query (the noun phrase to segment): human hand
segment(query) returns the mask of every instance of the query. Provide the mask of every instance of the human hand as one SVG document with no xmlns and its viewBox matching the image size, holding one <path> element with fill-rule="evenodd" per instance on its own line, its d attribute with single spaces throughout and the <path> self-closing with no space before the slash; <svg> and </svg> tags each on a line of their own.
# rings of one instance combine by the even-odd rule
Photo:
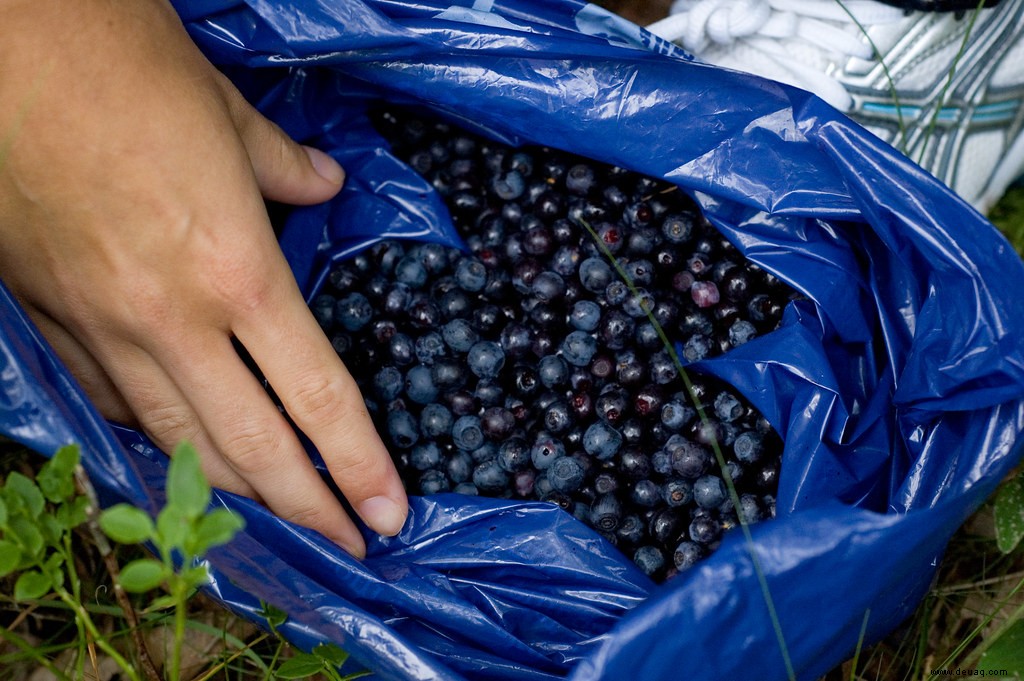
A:
<svg viewBox="0 0 1024 681">
<path fill-rule="evenodd" d="M 357 556 L 366 551 L 360 533 L 309 461 L 291 427 L 234 350 L 232 338 L 241 343 L 264 374 L 295 424 L 316 445 L 344 496 L 369 527 L 388 536 L 401 530 L 408 504 L 397 472 L 367 413 L 357 387 L 308 310 L 274 237 L 262 197 L 292 204 L 317 204 L 335 195 L 344 179 L 341 168 L 327 154 L 297 145 L 246 103 L 234 87 L 204 59 L 165 0 L 104 1 L 13 0 L 0 5 L 0 271 L 4 280 L 106 417 L 139 426 L 166 452 L 184 438 L 196 444 L 213 485 L 259 499 L 280 516 L 319 531 Z"/>
</svg>

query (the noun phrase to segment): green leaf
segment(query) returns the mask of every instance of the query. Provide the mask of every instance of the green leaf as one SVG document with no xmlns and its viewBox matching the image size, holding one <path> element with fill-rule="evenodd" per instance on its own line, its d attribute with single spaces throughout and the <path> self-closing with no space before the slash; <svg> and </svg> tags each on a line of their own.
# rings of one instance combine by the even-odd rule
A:
<svg viewBox="0 0 1024 681">
<path fill-rule="evenodd" d="M 282 663 L 275 672 L 276 677 L 282 679 L 305 679 L 324 670 L 324 662 L 319 658 L 311 654 L 300 653 Z"/>
<path fill-rule="evenodd" d="M 5 527 L 8 521 L 8 513 L 7 506 L 2 497 L 0 497 L 0 528 Z"/>
<path fill-rule="evenodd" d="M 168 470 L 167 487 L 167 506 L 177 506 L 188 519 L 196 519 L 205 513 L 210 502 L 211 494 L 210 487 L 201 469 L 199 456 L 196 450 L 191 444 L 183 442 L 176 447 Z"/>
<path fill-rule="evenodd" d="M 30 570 L 21 574 L 15 583 L 14 592 L 15 599 L 20 601 L 27 600 L 35 600 L 47 594 L 52 589 L 52 582 L 48 576 L 38 570 Z"/>
<path fill-rule="evenodd" d="M 115 542 L 122 544 L 137 544 L 151 539 L 155 532 L 155 526 L 149 515 L 142 510 L 128 504 L 118 504 L 102 512 L 99 517 L 99 524 L 104 533 Z"/>
<path fill-rule="evenodd" d="M 72 530 L 85 522 L 87 518 L 87 514 L 86 510 L 89 504 L 89 499 L 84 496 L 79 496 L 67 501 L 58 507 L 55 516 L 59 524 L 66 530 Z"/>
<path fill-rule="evenodd" d="M 153 599 L 145 609 L 144 612 L 148 614 L 149 613 L 157 612 L 174 608 L 177 604 L 175 597 L 170 594 L 164 594 Z"/>
<path fill-rule="evenodd" d="M 22 517 L 16 517 L 11 520 L 8 526 L 9 535 L 21 548 L 23 553 L 30 557 L 41 558 L 44 546 L 43 536 L 38 527 L 32 520 Z"/>
<path fill-rule="evenodd" d="M 163 563 L 149 558 L 141 558 L 126 564 L 122 569 L 120 575 L 120 582 L 124 590 L 135 593 L 143 593 L 154 589 L 160 586 L 168 575 L 169 571 Z"/>
<path fill-rule="evenodd" d="M 275 629 L 287 620 L 287 613 L 280 609 L 264 601 L 261 601 L 261 608 L 258 614 L 265 619 L 270 627 Z"/>
<path fill-rule="evenodd" d="M 71 498 L 75 494 L 74 477 L 74 471 L 79 461 L 79 451 L 77 445 L 68 445 L 59 449 L 41 468 L 36 478 L 43 495 L 51 502 L 58 503 Z"/>
<path fill-rule="evenodd" d="M 22 557 L 21 549 L 13 542 L 6 540 L 0 540 L 0 577 L 4 577 L 14 571 L 17 567 Z"/>
<path fill-rule="evenodd" d="M 32 480 L 17 472 L 13 472 L 8 475 L 6 484 L 7 488 L 23 501 L 26 509 L 31 517 L 35 518 L 42 514 L 45 504 L 45 499 L 39 488 Z"/>
<path fill-rule="evenodd" d="M 337 668 L 344 664 L 348 657 L 348 653 L 335 644 L 319 644 L 313 649 L 312 653 L 328 664 Z"/>
<path fill-rule="evenodd" d="M 43 537 L 44 541 L 47 545 L 54 546 L 60 543 L 64 530 L 57 518 L 53 515 L 41 515 L 37 520 L 37 525 Z"/>
<path fill-rule="evenodd" d="M 1024 679 L 1024 620 L 1019 620 L 991 643 L 983 654 L 977 668 L 980 671 L 986 672 L 986 676 L 997 676 Z"/>
<path fill-rule="evenodd" d="M 218 508 L 199 519 L 196 525 L 190 543 L 191 553 L 197 557 L 201 557 L 211 548 L 228 543 L 245 525 L 244 520 L 238 515 L 224 508 Z"/>
<path fill-rule="evenodd" d="M 203 564 L 198 565 L 182 569 L 179 574 L 180 578 L 187 584 L 190 589 L 196 589 L 208 583 L 209 581 L 209 574 L 207 566 Z"/>
<path fill-rule="evenodd" d="M 43 572 L 48 575 L 51 581 L 51 588 L 58 589 L 63 586 L 65 575 L 63 569 L 65 558 L 60 552 L 52 552 L 43 565 Z"/>
<path fill-rule="evenodd" d="M 1011 553 L 1024 537 L 1024 475 L 1018 475 L 1001 486 L 997 493 L 994 506 L 994 513 L 997 547 L 1005 554 Z"/>
<path fill-rule="evenodd" d="M 174 550 L 183 550 L 191 530 L 191 521 L 181 513 L 180 508 L 176 506 L 166 505 L 157 516 L 155 539 L 156 543 L 163 551 L 170 552 Z"/>
</svg>

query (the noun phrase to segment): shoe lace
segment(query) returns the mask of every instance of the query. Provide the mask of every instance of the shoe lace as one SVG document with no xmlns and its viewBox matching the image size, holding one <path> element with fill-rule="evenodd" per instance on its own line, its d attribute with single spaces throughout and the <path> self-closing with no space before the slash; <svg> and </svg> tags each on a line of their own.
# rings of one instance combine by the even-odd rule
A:
<svg viewBox="0 0 1024 681">
<path fill-rule="evenodd" d="M 810 45 L 825 59 L 833 62 L 853 57 L 868 60 L 875 58 L 875 48 L 867 37 L 866 27 L 898 21 L 906 17 L 904 10 L 872 0 L 848 0 L 844 2 L 821 0 L 677 0 L 672 7 L 672 14 L 647 28 L 654 34 L 677 43 L 699 58 L 710 48 L 727 48 L 739 42 L 776 66 L 773 70 L 789 73 L 789 83 L 814 92 L 840 110 L 849 110 L 853 101 L 842 84 L 830 77 L 820 62 L 804 63 L 796 59 L 792 47 L 795 40 Z"/>
</svg>

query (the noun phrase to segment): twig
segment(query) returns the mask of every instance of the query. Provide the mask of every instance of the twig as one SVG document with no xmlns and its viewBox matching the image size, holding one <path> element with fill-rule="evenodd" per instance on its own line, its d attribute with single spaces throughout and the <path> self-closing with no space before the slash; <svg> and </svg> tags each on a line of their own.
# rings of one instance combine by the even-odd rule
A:
<svg viewBox="0 0 1024 681">
<path fill-rule="evenodd" d="M 112 548 L 100 528 L 98 520 L 99 504 L 95 490 L 86 476 L 82 467 L 77 466 L 75 476 L 79 489 L 89 500 L 86 513 L 87 517 L 86 525 L 92 538 L 98 549 L 111 578 L 115 597 L 129 625 L 133 641 L 137 649 L 141 669 L 148 681 L 163 681 L 152 659 L 139 626 L 139 618 L 120 582 L 120 573 L 118 564 Z"/>
</svg>

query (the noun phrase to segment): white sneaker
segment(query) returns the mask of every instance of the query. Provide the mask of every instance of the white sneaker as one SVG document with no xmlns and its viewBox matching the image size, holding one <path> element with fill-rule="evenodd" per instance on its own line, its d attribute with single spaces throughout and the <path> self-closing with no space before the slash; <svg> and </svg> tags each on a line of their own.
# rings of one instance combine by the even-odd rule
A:
<svg viewBox="0 0 1024 681">
<path fill-rule="evenodd" d="M 706 63 L 751 73 L 809 90 L 909 156 L 985 214 L 1024 169 L 1024 0 L 1003 0 L 997 7 L 956 13 L 907 11 L 871 0 L 676 0 L 668 17 L 648 27 L 651 33 L 675 42 Z"/>
</svg>

